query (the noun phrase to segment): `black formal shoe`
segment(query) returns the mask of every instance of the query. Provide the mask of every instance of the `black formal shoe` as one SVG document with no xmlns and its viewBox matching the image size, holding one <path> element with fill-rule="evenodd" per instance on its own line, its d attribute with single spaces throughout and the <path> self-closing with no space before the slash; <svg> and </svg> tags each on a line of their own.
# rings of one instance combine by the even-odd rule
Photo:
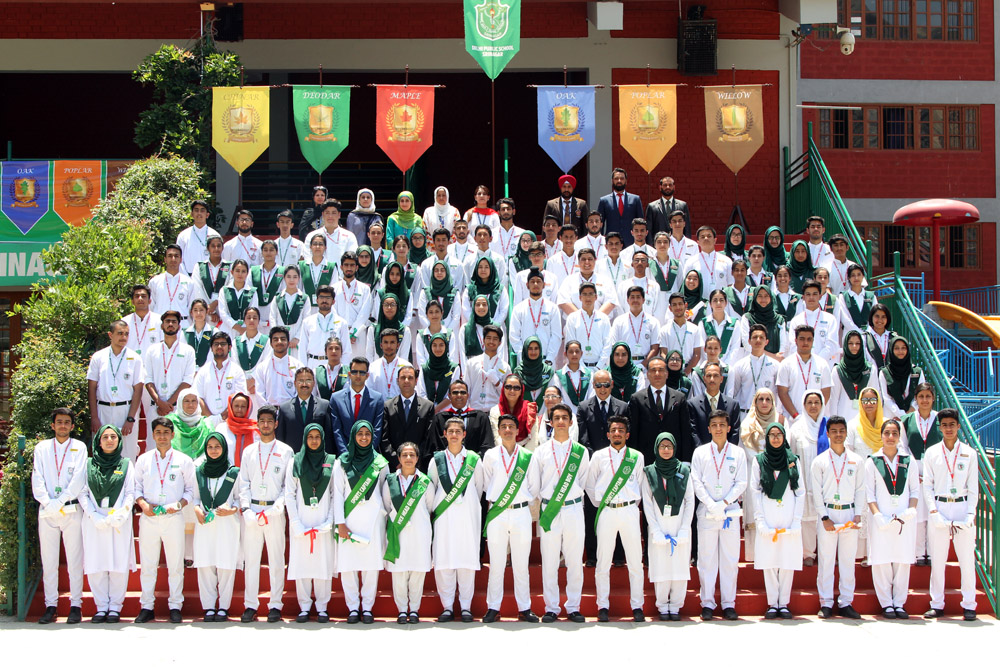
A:
<svg viewBox="0 0 1000 667">
<path fill-rule="evenodd" d="M 609 622 L 609 609 L 603 608 L 598 610 L 598 622 Z"/>
<path fill-rule="evenodd" d="M 555 613 L 551 612 L 546 612 L 541 618 L 541 623 L 552 623 L 556 622 L 558 617 Z"/>
<path fill-rule="evenodd" d="M 296 618 L 296 623 L 305 623 L 309 621 L 310 615 L 308 611 L 301 611 Z"/>
<path fill-rule="evenodd" d="M 134 622 L 140 624 L 147 623 L 156 619 L 153 610 L 149 609 L 141 609 L 139 615 L 135 618 Z"/>
<path fill-rule="evenodd" d="M 214 623 L 216 619 L 216 611 L 213 609 L 209 610 L 206 610 L 203 615 L 203 622 L 208 623 Z"/>
<path fill-rule="evenodd" d="M 583 614 L 578 611 L 568 613 L 568 619 L 573 622 L 578 623 L 586 623 L 586 618 Z"/>
<path fill-rule="evenodd" d="M 739 619 L 738 615 L 734 608 L 730 607 L 723 610 L 723 618 L 728 621 L 735 621 Z"/>
<path fill-rule="evenodd" d="M 925 556 L 917 559 L 916 560 L 915 566 L 926 567 L 931 565 L 931 559 Z"/>
<path fill-rule="evenodd" d="M 659 613 L 658 616 L 658 620 L 664 622 L 666 622 L 670 620 L 670 614 L 668 613 Z"/>
<path fill-rule="evenodd" d="M 269 623 L 276 623 L 281 621 L 282 617 L 281 610 L 276 608 L 272 608 L 268 610 L 267 621 Z"/>
<path fill-rule="evenodd" d="M 792 619 L 793 615 L 787 607 L 781 607 L 778 611 L 779 618 L 787 620 Z"/>
<path fill-rule="evenodd" d="M 370 610 L 366 610 L 362 612 L 362 624 L 374 624 L 374 616 Z"/>
<path fill-rule="evenodd" d="M 764 618 L 766 620 L 775 620 L 778 616 L 778 609 L 774 607 L 769 607 L 765 613 Z"/>
<path fill-rule="evenodd" d="M 937 609 L 931 608 L 922 616 L 926 619 L 932 619 L 944 617 L 944 613 L 942 609 Z"/>
<path fill-rule="evenodd" d="M 257 618 L 257 609 L 246 608 L 241 617 L 241 623 L 251 623 L 256 622 Z"/>
<path fill-rule="evenodd" d="M 317 613 L 316 622 L 322 624 L 329 623 L 329 614 L 325 611 L 321 611 Z"/>
<path fill-rule="evenodd" d="M 107 612 L 98 612 L 91 618 L 91 623 L 96 624 L 102 624 L 106 623 L 107 616 Z"/>
<path fill-rule="evenodd" d="M 642 609 L 638 608 L 632 610 L 633 618 L 633 622 L 645 622 L 645 617 Z"/>
<path fill-rule="evenodd" d="M 833 615 L 833 608 L 826 606 L 822 606 L 819 612 L 819 616 L 824 619 L 830 619 Z"/>
<path fill-rule="evenodd" d="M 588 558 L 585 562 L 585 567 L 592 568 L 596 567 L 596 559 L 594 558 Z"/>
<path fill-rule="evenodd" d="M 169 621 L 172 623 L 177 624 L 182 622 L 182 615 L 180 609 L 169 609 Z"/>
<path fill-rule="evenodd" d="M 713 614 L 713 609 L 706 607 L 702 607 L 700 616 L 703 621 L 708 621 L 712 620 Z"/>
<path fill-rule="evenodd" d="M 411 611 L 408 616 L 408 624 L 419 624 L 419 613 Z"/>
<path fill-rule="evenodd" d="M 882 616 L 887 619 L 896 619 L 896 614 L 895 610 L 891 607 L 885 607 L 882 613 Z"/>
<path fill-rule="evenodd" d="M 906 619 L 910 618 L 908 614 L 903 608 L 899 607 L 895 609 L 896 619 Z"/>
<path fill-rule="evenodd" d="M 54 605 L 46 608 L 42 616 L 38 621 L 39 624 L 49 624 L 53 623 L 56 617 L 57 613 L 57 609 Z"/>
<path fill-rule="evenodd" d="M 436 622 L 441 623 L 445 623 L 454 621 L 454 614 L 452 610 L 446 609 L 440 614 L 436 620 Z"/>
<path fill-rule="evenodd" d="M 482 620 L 483 623 L 493 623 L 497 621 L 499 617 L 499 611 L 494 609 L 489 609 L 485 615 Z"/>
<path fill-rule="evenodd" d="M 117 624 L 120 620 L 120 616 L 119 612 L 114 611 L 110 611 L 107 615 L 105 623 L 110 624 Z"/>
<path fill-rule="evenodd" d="M 228 614 L 228 610 L 222 609 L 216 610 L 215 622 L 219 623 L 220 622 L 228 622 L 229 619 Z"/>
<path fill-rule="evenodd" d="M 977 616 L 976 610 L 968 609 L 963 610 L 963 621 L 972 621 L 976 620 Z"/>
<path fill-rule="evenodd" d="M 360 622 L 360 612 L 357 610 L 351 610 L 346 620 L 347 624 L 356 624 Z"/>
<path fill-rule="evenodd" d="M 616 559 L 614 559 L 612 565 L 617 568 L 626 566 L 626 562 L 624 560 Z"/>
<path fill-rule="evenodd" d="M 466 623 L 470 623 L 474 621 L 474 617 L 471 612 L 472 611 L 466 610 L 461 610 L 461 618 L 462 622 Z"/>
<path fill-rule="evenodd" d="M 859 620 L 862 616 L 850 605 L 845 605 L 837 607 L 836 612 L 839 616 L 851 619 Z"/>
<path fill-rule="evenodd" d="M 533 613 L 530 609 L 527 610 L 519 611 L 518 616 L 518 620 L 522 622 L 533 623 L 538 623 L 540 619 L 537 615 Z"/>
<path fill-rule="evenodd" d="M 407 624 L 407 613 L 403 612 L 398 615 L 397 620 L 397 624 L 403 625 Z"/>
<path fill-rule="evenodd" d="M 193 566 L 193 560 L 188 559 L 184 559 L 184 567 L 187 568 L 192 568 Z"/>
<path fill-rule="evenodd" d="M 671 621 L 681 621 L 681 615 L 678 613 L 670 613 L 669 616 Z"/>
<path fill-rule="evenodd" d="M 82 621 L 81 607 L 75 606 L 71 608 L 69 614 L 67 618 L 67 624 L 78 624 Z"/>
</svg>

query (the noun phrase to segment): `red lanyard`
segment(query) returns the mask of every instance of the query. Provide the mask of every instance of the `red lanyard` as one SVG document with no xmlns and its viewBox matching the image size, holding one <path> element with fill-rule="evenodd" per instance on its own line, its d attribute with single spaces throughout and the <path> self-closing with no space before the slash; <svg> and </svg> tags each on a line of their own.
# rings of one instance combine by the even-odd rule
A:
<svg viewBox="0 0 1000 667">
<path fill-rule="evenodd" d="M 711 268 L 708 263 L 708 262 L 705 258 L 705 253 L 699 251 L 699 256 L 706 270 L 706 273 L 704 277 L 707 280 L 712 278 L 713 273 L 716 262 L 716 258 L 714 256 L 714 251 L 708 255 L 713 257 Z M 711 284 L 715 284 L 713 279 Z"/>
<path fill-rule="evenodd" d="M 272 269 L 270 278 L 267 275 L 266 270 L 263 266 L 261 267 L 262 281 L 263 287 L 265 291 L 267 290 L 270 282 L 275 275 L 278 267 L 276 266 Z"/>
<path fill-rule="evenodd" d="M 576 255 L 571 255 L 572 263 L 571 267 L 567 267 L 565 260 L 566 256 L 564 252 L 563 255 L 560 259 L 563 265 L 565 274 L 567 276 L 571 275 L 572 271 L 576 268 Z"/>
<path fill-rule="evenodd" d="M 262 461 L 261 454 L 261 450 L 263 446 L 263 443 L 259 443 L 258 448 L 258 462 L 260 467 L 261 477 L 261 483 L 264 483 L 264 480 L 268 465 L 275 449 L 275 443 L 272 442 L 270 451 L 266 461 Z"/>
<path fill-rule="evenodd" d="M 416 474 L 412 475 L 410 480 L 406 481 L 401 471 L 398 474 L 398 478 L 402 491 L 404 499 L 407 496 L 409 488 L 412 488 L 412 482 L 417 478 Z"/>
<path fill-rule="evenodd" d="M 136 329 L 137 347 L 141 349 L 142 343 L 146 335 L 147 331 L 146 325 L 150 317 L 150 312 L 141 320 L 137 320 L 135 313 L 133 313 L 133 323 Z M 142 336 L 139 335 L 141 330 Z"/>
<path fill-rule="evenodd" d="M 544 304 L 541 305 L 539 313 L 538 318 L 535 318 L 533 311 L 532 304 L 532 299 L 529 299 L 528 302 L 529 314 L 532 320 L 535 330 L 537 330 L 539 326 L 543 312 L 544 308 Z M 543 301 L 540 298 L 539 301 Z"/>
<path fill-rule="evenodd" d="M 951 485 L 954 489 L 955 485 L 954 480 L 958 456 L 959 458 L 960 447 L 957 441 L 954 448 L 955 450 L 955 455 L 951 463 L 949 464 L 947 448 L 944 448 L 943 455 L 952 483 Z"/>
<path fill-rule="evenodd" d="M 615 465 L 613 459 L 613 453 L 614 447 L 608 446 L 609 456 L 609 460 L 611 468 L 612 475 L 616 475 L 616 470 Z M 623 448 L 623 461 L 624 459 L 624 446 Z"/>
<path fill-rule="evenodd" d="M 567 447 L 567 452 L 563 460 L 562 465 L 560 465 L 556 457 L 555 452 L 555 447 L 556 443 L 553 439 L 553 446 L 552 451 L 554 463 L 555 463 L 557 476 L 561 476 L 564 468 L 567 462 L 572 449 L 572 442 Z"/>
<path fill-rule="evenodd" d="M 839 474 L 835 467 L 833 451 L 830 449 L 830 455 L 831 467 L 833 471 L 838 491 L 839 491 L 840 481 L 847 463 L 848 457 L 845 450 L 844 457 L 844 461 L 841 466 Z"/>
<path fill-rule="evenodd" d="M 879 347 L 881 354 L 883 358 L 886 356 L 888 344 L 888 330 L 882 334 L 873 333 L 873 336 L 876 342 Z M 880 338 L 885 338 L 886 342 L 884 346 L 882 343 Z"/>
<path fill-rule="evenodd" d="M 823 253 L 823 245 L 822 242 L 819 246 L 818 254 L 814 255 L 812 250 L 813 246 L 810 242 L 808 245 L 813 266 L 816 267 L 818 266 L 818 261 L 820 257 Z"/>
<path fill-rule="evenodd" d="M 506 450 L 501 445 L 501 462 L 505 470 L 505 473 L 509 476 L 512 468 L 518 457 L 518 449 L 516 444 L 515 448 L 510 460 L 509 466 L 506 462 Z"/>
<path fill-rule="evenodd" d="M 173 451 L 172 450 L 170 456 L 167 460 L 166 470 L 161 472 L 160 467 L 160 457 L 158 451 L 154 455 L 154 459 L 157 469 L 157 474 L 159 479 L 161 495 L 163 492 L 163 487 L 166 476 L 170 469 L 173 455 Z"/>
<path fill-rule="evenodd" d="M 71 447 L 71 441 L 67 440 L 66 446 L 61 459 L 58 459 L 56 453 L 57 442 L 55 438 L 53 438 L 53 455 L 56 467 L 57 475 L 56 484 L 59 485 L 61 478 L 61 472 L 67 455 Z"/>
<path fill-rule="evenodd" d="M 933 424 L 934 417 L 933 415 L 926 420 L 926 429 L 921 425 L 925 422 L 917 413 L 916 418 L 917 426 L 923 440 L 926 443 L 929 431 Z"/>
<path fill-rule="evenodd" d="M 165 286 L 167 290 L 168 294 L 168 302 L 172 305 L 176 294 L 179 289 L 180 283 L 180 275 L 178 275 L 175 287 L 171 293 L 169 282 L 169 273 L 165 278 Z"/>
<path fill-rule="evenodd" d="M 279 371 L 277 369 L 274 362 L 274 358 L 273 355 L 271 360 L 272 368 L 276 374 L 282 377 L 288 377 L 288 374 L 282 373 Z"/>
<path fill-rule="evenodd" d="M 455 468 L 453 464 L 453 457 L 449 450 L 446 454 L 448 460 L 449 466 L 455 479 L 458 477 L 458 472 Z M 459 465 L 459 470 L 461 470 L 465 460 L 466 456 L 464 455 Z"/>
<path fill-rule="evenodd" d="M 585 238 L 587 238 L 588 244 L 593 251 L 594 251 L 596 255 L 602 246 L 600 237 L 598 237 L 597 245 L 595 247 L 591 236 L 589 235 Z"/>
<path fill-rule="evenodd" d="M 240 235 L 237 235 L 237 239 L 246 254 L 249 259 L 253 257 L 254 253 L 247 249 Z M 253 243 L 251 241 L 251 247 L 253 247 Z"/>
<path fill-rule="evenodd" d="M 392 382 L 392 378 L 395 374 L 395 370 L 398 366 L 399 360 L 398 355 L 393 362 L 392 371 L 390 371 L 388 363 L 383 359 L 383 364 L 385 371 L 387 382 L 387 388 L 389 393 L 391 393 Z"/>
<path fill-rule="evenodd" d="M 629 316 L 629 322 L 633 335 L 635 341 L 637 346 L 641 345 L 640 344 L 640 337 L 645 318 L 641 312 L 639 316 L 640 320 L 638 332 L 637 333 L 632 320 L 632 315 L 630 311 Z M 589 331 L 588 333 L 588 341 L 589 339 Z"/>
<path fill-rule="evenodd" d="M 583 375 L 582 370 L 578 370 L 580 377 L 579 382 L 574 384 L 572 377 L 570 373 L 574 371 L 568 369 L 566 376 L 570 383 L 573 387 L 579 399 L 583 398 L 581 394 L 582 389 L 582 385 Z"/>
<path fill-rule="evenodd" d="M 211 262 L 206 262 L 209 271 L 212 282 L 212 286 L 214 287 L 217 281 L 218 273 L 224 268 L 221 262 L 217 268 L 213 273 Z"/>
<path fill-rule="evenodd" d="M 581 311 L 581 321 L 585 329 L 587 337 L 587 342 L 589 343 L 591 338 L 591 334 L 596 316 L 596 313 L 591 314 L 590 326 L 588 327 L 585 319 L 586 315 L 585 311 Z"/>
<path fill-rule="evenodd" d="M 503 240 L 504 232 L 502 224 L 499 229 L 499 238 L 503 256 L 505 258 L 509 257 L 509 249 L 515 235 L 515 229 L 513 225 L 506 241 Z"/>
<path fill-rule="evenodd" d="M 672 236 L 670 239 L 670 246 L 669 251 L 675 260 L 679 261 L 681 256 L 684 251 L 685 245 L 682 241 L 676 241 Z M 674 248 L 675 244 L 678 250 L 675 254 Z"/>
<path fill-rule="evenodd" d="M 896 481 L 898 473 L 898 467 L 894 470 L 888 458 L 883 454 L 882 456 L 886 464 L 886 468 L 890 477 L 892 485 L 892 490 L 889 492 L 893 495 L 899 495 L 894 493 L 896 489 Z"/>
<path fill-rule="evenodd" d="M 344 297 L 344 301 L 348 303 L 353 303 L 353 301 L 348 299 L 346 290 L 347 284 L 347 280 L 342 280 L 341 283 L 342 293 Z"/>
<path fill-rule="evenodd" d="M 733 289 L 737 296 L 740 300 L 742 308 L 745 310 L 749 296 L 748 286 L 745 286 L 742 291 L 745 293 L 745 296 L 741 295 L 734 285 Z"/>
<path fill-rule="evenodd" d="M 847 280 L 844 271 L 841 270 L 839 266 L 837 266 L 838 262 L 834 261 L 833 265 L 836 270 L 838 274 L 838 277 L 842 286 L 847 286 Z"/>
<path fill-rule="evenodd" d="M 817 308 L 817 312 L 816 317 L 814 322 L 811 326 L 808 321 L 808 315 L 809 311 L 807 308 L 803 313 L 803 318 L 806 325 L 809 326 L 815 330 L 817 328 L 822 312 L 822 308 Z"/>
<path fill-rule="evenodd" d="M 729 446 L 728 441 L 722 453 L 722 456 L 718 464 L 715 456 L 716 449 L 713 442 L 713 448 L 711 449 L 712 459 L 717 475 L 717 481 L 721 483 L 721 471 L 724 465 Z"/>
<path fill-rule="evenodd" d="M 162 344 L 161 351 L 161 356 L 164 367 L 164 383 L 169 373 L 169 369 L 179 348 L 179 340 L 174 343 L 170 357 L 170 362 L 167 361 L 165 353 L 165 343 Z"/>
<path fill-rule="evenodd" d="M 803 371 L 800 357 L 796 354 L 796 359 L 800 373 L 802 377 L 804 385 L 804 389 L 807 389 L 809 385 L 809 377 L 811 373 L 811 367 L 812 363 L 811 358 L 804 372 Z"/>
</svg>

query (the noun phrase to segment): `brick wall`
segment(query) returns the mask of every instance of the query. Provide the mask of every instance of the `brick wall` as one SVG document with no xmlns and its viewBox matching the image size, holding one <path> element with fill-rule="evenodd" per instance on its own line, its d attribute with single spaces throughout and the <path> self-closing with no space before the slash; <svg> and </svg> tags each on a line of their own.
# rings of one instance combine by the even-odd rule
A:
<svg viewBox="0 0 1000 667">
<path fill-rule="evenodd" d="M 732 82 L 731 73 L 727 71 L 715 77 L 686 77 L 673 70 L 652 70 L 651 77 L 652 83 L 684 83 L 688 85 L 678 88 L 678 120 L 677 143 L 651 175 L 647 176 L 643 170 L 619 144 L 617 93 L 613 97 L 613 163 L 625 168 L 630 174 L 630 190 L 639 194 L 644 203 L 658 196 L 658 179 L 669 174 L 676 180 L 678 197 L 688 202 L 695 225 L 710 224 L 723 233 L 735 202 L 736 191 L 734 175 L 711 151 L 706 144 L 704 105 L 704 91 L 694 86 L 727 84 Z M 764 144 L 742 170 L 739 177 L 739 202 L 752 233 L 758 234 L 772 224 L 780 224 L 780 181 L 781 157 L 778 137 L 779 75 L 777 71 L 737 70 L 737 83 L 742 84 L 771 83 L 764 90 Z M 646 83 L 646 69 L 613 69 L 613 82 L 619 84 Z"/>
<path fill-rule="evenodd" d="M 773 39 L 778 37 L 780 21 L 777 0 L 704 0 L 698 3 L 706 6 L 705 18 L 713 18 L 718 21 L 718 39 Z M 676 38 L 678 25 L 678 2 L 651 2 L 631 3 L 625 2 L 623 30 L 611 32 L 611 36 L 617 38 Z M 682 10 L 685 17 L 690 3 L 684 3 Z"/>
</svg>

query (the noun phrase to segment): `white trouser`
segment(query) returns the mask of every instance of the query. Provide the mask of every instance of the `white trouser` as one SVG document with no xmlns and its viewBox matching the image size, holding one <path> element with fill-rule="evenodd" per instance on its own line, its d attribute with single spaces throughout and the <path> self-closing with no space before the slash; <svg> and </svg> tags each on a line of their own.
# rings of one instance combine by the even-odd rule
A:
<svg viewBox="0 0 1000 667">
<path fill-rule="evenodd" d="M 839 564 L 839 595 L 837 599 L 838 606 L 844 607 L 852 604 L 855 590 L 855 563 L 858 550 L 859 531 L 848 529 L 839 533 L 825 530 L 820 522 L 818 529 L 817 588 L 821 606 L 832 607 L 834 600 L 834 567 Z"/>
<path fill-rule="evenodd" d="M 817 554 L 817 540 L 818 520 L 814 518 L 812 519 L 803 519 L 801 522 L 801 533 L 803 548 L 803 558 L 816 558 Z"/>
<path fill-rule="evenodd" d="M 418 612 L 421 603 L 426 573 L 414 571 L 392 572 L 392 583 L 393 597 L 399 613 Z"/>
<path fill-rule="evenodd" d="M 127 592 L 128 572 L 99 572 L 88 575 L 88 580 L 97 612 L 120 612 Z"/>
<path fill-rule="evenodd" d="M 763 570 L 767 600 L 769 607 L 779 608 L 788 606 L 793 581 L 794 571 L 789 569 L 769 568 Z"/>
<path fill-rule="evenodd" d="M 740 537 L 739 522 L 733 520 L 729 529 L 722 529 L 718 522 L 698 520 L 698 549 L 697 566 L 699 577 L 701 606 L 711 609 L 716 609 L 715 595 L 716 581 L 718 579 L 722 605 L 723 609 L 735 607 L 739 559 Z"/>
<path fill-rule="evenodd" d="M 475 570 L 464 568 L 460 569 L 434 569 L 435 582 L 443 609 L 453 611 L 456 589 L 458 590 L 459 604 L 462 611 L 470 610 L 475 588 Z"/>
<path fill-rule="evenodd" d="M 927 521 L 929 550 L 931 561 L 931 569 L 929 590 L 931 599 L 930 604 L 932 608 L 940 610 L 944 608 L 945 571 L 949 553 L 949 544 L 953 539 L 961 575 L 960 587 L 962 594 L 961 605 L 963 609 L 976 610 L 976 607 L 975 534 L 975 528 L 965 528 L 956 532 L 952 539 L 948 527 L 938 527 Z"/>
<path fill-rule="evenodd" d="M 366 570 L 362 571 L 355 571 L 343 572 L 340 577 L 341 583 L 345 598 L 345 602 L 349 611 L 371 611 L 375 600 L 379 574 L 379 570 Z M 360 589 L 359 586 L 359 574 L 360 576 Z"/>
<path fill-rule="evenodd" d="M 101 424 L 112 424 L 122 429 L 126 423 L 130 408 L 128 404 L 114 407 L 98 404 L 98 414 Z M 134 464 L 139 454 L 138 440 L 139 418 L 141 413 L 137 412 L 136 419 L 130 434 L 125 436 L 122 448 L 122 457 L 130 459 Z"/>
<path fill-rule="evenodd" d="M 755 525 L 751 523 L 749 526 L 744 526 L 743 541 L 743 547 L 745 560 L 749 563 L 753 563 L 755 556 Z"/>
<path fill-rule="evenodd" d="M 184 574 L 184 522 L 181 512 L 150 517 L 144 514 L 140 516 L 139 529 L 139 545 L 141 593 L 140 598 L 141 609 L 154 610 L 156 581 L 160 559 L 161 545 L 165 556 L 168 575 L 168 605 L 170 609 L 181 609 L 184 598 L 183 594 Z"/>
<path fill-rule="evenodd" d="M 688 581 L 663 581 L 654 583 L 654 587 L 656 599 L 656 605 L 659 613 L 664 614 L 668 613 L 675 614 L 679 613 L 684 604 Z"/>
<path fill-rule="evenodd" d="M 248 523 L 244 521 L 244 555 L 245 559 L 244 574 L 245 579 L 244 604 L 247 609 L 257 609 L 259 604 L 259 583 L 262 551 L 265 544 L 267 549 L 270 585 L 269 608 L 281 610 L 284 590 L 285 558 L 285 513 L 272 517 L 268 517 L 268 524 L 261 526 L 255 521 Z"/>
<path fill-rule="evenodd" d="M 73 505 L 74 511 L 67 514 L 49 517 L 38 517 L 38 528 L 43 577 L 44 598 L 46 607 L 56 607 L 59 595 L 58 589 L 60 540 L 64 544 L 69 577 L 71 606 L 80 607 L 82 602 L 83 584 L 83 567 L 82 512 L 79 505 Z"/>
<path fill-rule="evenodd" d="M 487 541 L 490 563 L 486 601 L 488 609 L 499 610 L 504 596 L 504 579 L 509 545 L 513 572 L 515 600 L 519 611 L 529 610 L 531 605 L 529 578 L 529 561 L 532 533 L 532 524 L 530 510 L 527 506 L 512 510 L 506 510 L 493 519 L 487 527 Z"/>
<path fill-rule="evenodd" d="M 295 581 L 297 598 L 300 610 L 300 612 L 309 612 L 313 603 L 312 595 L 315 591 L 315 603 L 317 612 L 327 613 L 328 605 L 332 595 L 332 578 L 327 579 L 296 579 Z"/>
<path fill-rule="evenodd" d="M 916 539 L 915 558 L 920 558 L 929 557 L 930 553 L 929 532 L 929 521 L 918 521 L 916 531 Z"/>
<path fill-rule="evenodd" d="M 236 571 L 232 569 L 223 569 L 212 566 L 198 567 L 198 580 L 200 601 L 204 611 L 216 609 L 228 611 L 232 598 Z"/>
<path fill-rule="evenodd" d="M 357 332 L 355 340 L 351 343 L 352 357 L 367 357 L 367 335 L 368 327 L 360 327 Z"/>
<path fill-rule="evenodd" d="M 566 569 L 566 593 L 565 612 L 570 613 L 579 611 L 584 578 L 583 573 L 583 556 L 585 533 L 583 503 L 579 502 L 568 507 L 564 505 L 553 520 L 549 531 L 544 531 L 539 527 L 542 566 L 543 594 L 546 612 L 558 614 L 560 610 L 560 599 L 558 582 L 560 555 L 564 558 Z M 541 509 L 544 513 L 544 502 Z"/>
<path fill-rule="evenodd" d="M 884 609 L 888 607 L 897 608 L 903 608 L 907 599 L 910 568 L 910 564 L 892 563 L 871 566 L 873 583 L 880 606 Z"/>
<path fill-rule="evenodd" d="M 596 529 L 597 543 L 597 560 L 595 572 L 596 600 L 599 609 L 608 609 L 610 590 L 610 570 L 616 543 L 616 536 L 620 535 L 626 558 L 629 575 L 631 609 L 642 609 L 644 600 L 644 577 L 638 503 L 629 506 L 617 508 L 607 507 L 601 512 Z"/>
</svg>

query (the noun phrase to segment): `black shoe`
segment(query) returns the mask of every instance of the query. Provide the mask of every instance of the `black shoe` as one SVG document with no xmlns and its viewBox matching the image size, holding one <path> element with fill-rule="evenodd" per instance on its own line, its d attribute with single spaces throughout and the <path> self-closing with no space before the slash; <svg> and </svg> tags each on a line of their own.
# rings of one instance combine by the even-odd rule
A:
<svg viewBox="0 0 1000 667">
<path fill-rule="evenodd" d="M 184 559 L 184 567 L 187 568 L 192 568 L 193 566 L 193 560 L 188 559 Z"/>
<path fill-rule="evenodd" d="M 494 609 L 489 609 L 485 615 L 482 620 L 483 623 L 493 623 L 497 621 L 499 617 L 499 611 Z"/>
<path fill-rule="evenodd" d="M 360 612 L 357 610 L 352 610 L 349 614 L 346 620 L 347 624 L 356 624 L 360 622 Z"/>
<path fill-rule="evenodd" d="M 594 558 L 588 558 L 585 562 L 585 567 L 592 568 L 596 567 L 596 559 Z"/>
<path fill-rule="evenodd" d="M 895 608 L 896 619 L 908 619 L 909 615 L 903 608 L 899 607 L 900 608 Z"/>
<path fill-rule="evenodd" d="M 256 622 L 257 618 L 257 609 L 246 608 L 241 617 L 241 623 L 251 623 Z"/>
<path fill-rule="evenodd" d="M 139 615 L 135 618 L 134 622 L 140 624 L 147 623 L 156 619 L 153 610 L 149 609 L 141 609 Z"/>
<path fill-rule="evenodd" d="M 764 618 L 766 620 L 773 620 L 778 618 L 778 609 L 774 607 L 769 607 L 765 613 Z"/>
<path fill-rule="evenodd" d="M 518 616 L 518 620 L 522 622 L 533 623 L 538 623 L 540 619 L 537 615 L 533 613 L 530 609 L 527 610 L 519 611 Z"/>
<path fill-rule="evenodd" d="M 214 623 L 216 619 L 216 611 L 213 609 L 209 610 L 206 610 L 203 615 L 203 622 L 208 623 Z"/>
<path fill-rule="evenodd" d="M 558 617 L 555 613 L 551 612 L 547 612 L 542 616 L 541 621 L 543 623 L 552 623 L 556 622 Z M 570 614 L 571 619 L 573 614 Z"/>
<path fill-rule="evenodd" d="M 633 616 L 633 622 L 645 622 L 645 617 L 642 609 L 637 608 L 632 610 Z"/>
<path fill-rule="evenodd" d="M 419 613 L 411 611 L 408 616 L 408 624 L 419 624 Z"/>
<path fill-rule="evenodd" d="M 681 617 L 679 613 L 670 613 L 669 616 L 671 621 L 681 621 Z"/>
<path fill-rule="evenodd" d="M 896 619 L 896 614 L 895 610 L 891 607 L 885 607 L 882 613 L 882 616 L 887 619 Z"/>
<path fill-rule="evenodd" d="M 281 610 L 274 608 L 270 608 L 267 617 L 267 623 L 276 623 L 281 621 L 282 617 Z"/>
<path fill-rule="evenodd" d="M 977 616 L 976 610 L 968 609 L 963 610 L 963 621 L 972 621 L 976 620 Z"/>
<path fill-rule="evenodd" d="M 120 620 L 120 616 L 119 612 L 113 611 L 109 611 L 105 622 L 108 624 L 117 624 Z"/>
<path fill-rule="evenodd" d="M 445 623 L 454 621 L 454 614 L 452 610 L 446 609 L 440 614 L 436 620 L 436 622 L 441 623 Z"/>
<path fill-rule="evenodd" d="M 362 624 L 374 624 L 374 618 L 372 613 L 369 609 L 362 612 Z"/>
<path fill-rule="evenodd" d="M 462 622 L 466 623 L 470 623 L 474 621 L 474 617 L 471 612 L 472 611 L 466 610 L 461 610 L 461 618 Z"/>
<path fill-rule="evenodd" d="M 403 612 L 398 615 L 397 620 L 397 624 L 403 625 L 407 624 L 407 617 L 408 619 L 407 613 Z"/>
<path fill-rule="evenodd" d="M 325 611 L 321 611 L 317 613 L 316 623 L 325 624 L 329 622 L 329 614 Z"/>
<path fill-rule="evenodd" d="M 668 613 L 659 613 L 658 616 L 658 620 L 662 622 L 666 622 L 670 620 L 670 614 Z"/>
<path fill-rule="evenodd" d="M 229 618 L 228 615 L 228 610 L 220 609 L 216 611 L 215 622 L 228 622 Z"/>
<path fill-rule="evenodd" d="M 172 623 L 177 624 L 182 622 L 182 615 L 180 609 L 169 609 L 169 621 Z"/>
<path fill-rule="evenodd" d="M 67 618 L 67 624 L 78 624 L 82 621 L 81 607 L 75 606 L 71 608 L 69 614 Z"/>
<path fill-rule="evenodd" d="M 107 616 L 107 612 L 98 612 L 91 618 L 91 623 L 96 624 L 102 624 L 106 623 Z"/>
<path fill-rule="evenodd" d="M 793 615 L 787 607 L 781 607 L 778 611 L 778 616 L 782 619 L 788 620 L 793 618 Z"/>
<path fill-rule="evenodd" d="M 735 621 L 739 619 L 738 615 L 734 608 L 730 607 L 723 610 L 723 618 L 728 621 Z"/>
<path fill-rule="evenodd" d="M 833 608 L 826 606 L 822 606 L 819 613 L 820 618 L 827 619 L 831 618 L 833 615 Z"/>
<path fill-rule="evenodd" d="M 38 621 L 39 624 L 49 624 L 53 623 L 56 617 L 57 613 L 57 609 L 54 605 L 46 608 L 42 616 Z"/>
<path fill-rule="evenodd" d="M 844 606 L 838 606 L 836 613 L 840 616 L 851 619 L 859 620 L 862 616 L 850 605 L 846 605 Z"/>
<path fill-rule="evenodd" d="M 806 567 L 811 567 L 815 565 L 816 563 L 815 558 L 808 557 L 803 559 L 803 566 Z"/>
<path fill-rule="evenodd" d="M 926 567 L 931 565 L 931 561 L 930 558 L 925 556 L 926 557 L 917 558 L 915 565 L 922 567 Z"/>
<path fill-rule="evenodd" d="M 586 618 L 583 614 L 578 611 L 568 613 L 568 619 L 573 622 L 578 623 L 586 623 Z"/>
<path fill-rule="evenodd" d="M 598 622 L 609 622 L 609 609 L 603 608 L 598 610 Z"/>
<path fill-rule="evenodd" d="M 703 621 L 708 621 L 712 620 L 713 614 L 713 609 L 706 607 L 702 607 L 700 616 Z"/>
<path fill-rule="evenodd" d="M 305 623 L 309 621 L 310 615 L 309 611 L 301 611 L 296 618 L 296 623 Z"/>
<path fill-rule="evenodd" d="M 944 617 L 943 609 L 937 609 L 931 608 L 922 616 L 926 619 L 932 619 Z"/>
<path fill-rule="evenodd" d="M 626 566 L 626 562 L 624 560 L 616 559 L 614 559 L 612 565 L 617 568 Z"/>
</svg>

